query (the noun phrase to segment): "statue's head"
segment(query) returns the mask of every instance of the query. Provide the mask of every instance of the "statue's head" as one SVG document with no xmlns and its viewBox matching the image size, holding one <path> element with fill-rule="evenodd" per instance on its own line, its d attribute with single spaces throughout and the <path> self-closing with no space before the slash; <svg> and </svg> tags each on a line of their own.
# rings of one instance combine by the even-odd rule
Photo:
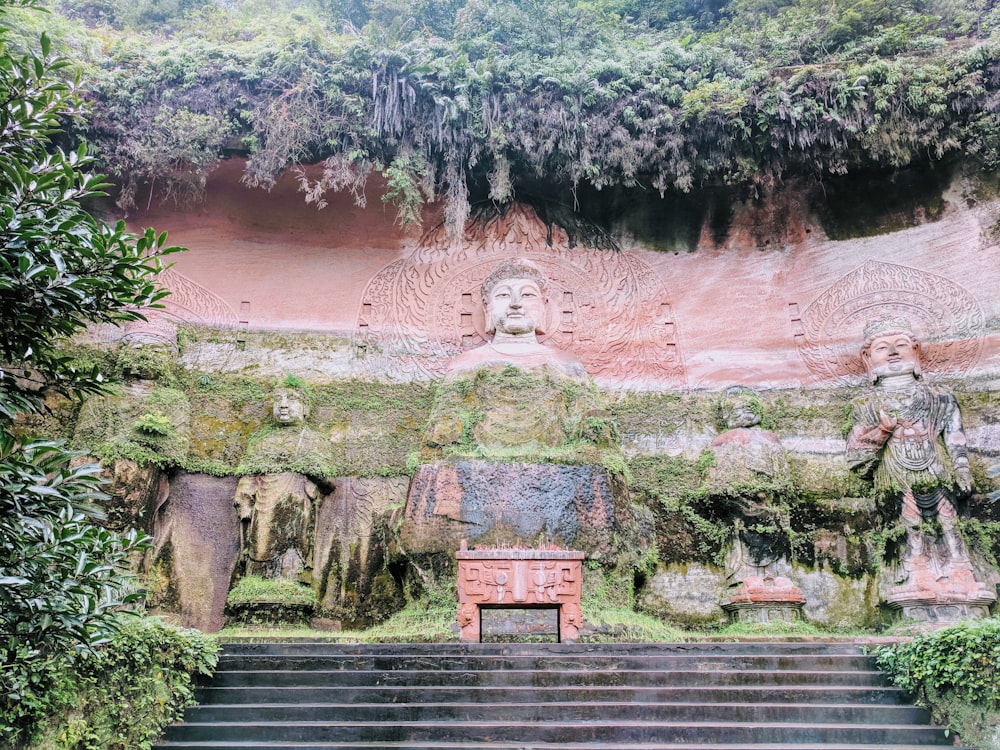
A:
<svg viewBox="0 0 1000 750">
<path fill-rule="evenodd" d="M 726 389 L 719 402 L 718 407 L 720 417 L 723 425 L 728 429 L 751 427 L 760 423 L 762 419 L 759 400 L 755 392 L 742 386 L 734 386 Z"/>
<path fill-rule="evenodd" d="M 868 323 L 864 330 L 864 342 L 861 349 L 861 357 L 874 384 L 884 376 L 903 374 L 909 374 L 915 377 L 920 377 L 920 342 L 913 332 L 908 319 L 901 317 L 888 317 Z"/>
<path fill-rule="evenodd" d="M 272 396 L 272 412 L 274 420 L 279 426 L 293 425 L 303 423 L 309 415 L 309 407 L 308 402 L 300 390 L 290 387 L 280 387 L 275 390 Z"/>
<path fill-rule="evenodd" d="M 484 281 L 481 288 L 486 314 L 486 327 L 489 332 L 497 332 L 517 336 L 532 336 L 537 332 L 542 332 L 544 306 L 547 298 L 547 278 L 535 264 L 525 259 L 503 260 Z"/>
</svg>

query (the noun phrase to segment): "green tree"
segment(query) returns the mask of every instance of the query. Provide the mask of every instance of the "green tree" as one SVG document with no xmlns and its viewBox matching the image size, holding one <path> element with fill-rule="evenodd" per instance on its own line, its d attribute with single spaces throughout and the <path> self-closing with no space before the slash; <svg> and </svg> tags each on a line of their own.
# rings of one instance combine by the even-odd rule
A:
<svg viewBox="0 0 1000 750">
<path fill-rule="evenodd" d="M 10 5 L 34 8 L 33 0 L 0 5 L 0 366 L 0 744 L 10 746 L 29 734 L 39 719 L 54 708 L 59 701 L 58 666 L 105 640 L 115 631 L 113 612 L 132 597 L 126 559 L 144 543 L 139 535 L 119 536 L 90 524 L 94 501 L 101 497 L 97 465 L 70 467 L 73 454 L 57 443 L 17 437 L 13 427 L 18 414 L 42 411 L 46 394 L 52 390 L 75 395 L 101 391 L 107 383 L 99 370 L 78 370 L 60 350 L 60 342 L 94 322 L 119 322 L 141 317 L 140 308 L 154 305 L 167 293 L 155 284 L 163 256 L 178 249 L 165 246 L 165 237 L 148 230 L 139 238 L 128 233 L 123 223 L 110 227 L 81 208 L 82 199 L 102 194 L 103 177 L 88 173 L 90 161 L 83 147 L 67 152 L 54 143 L 65 120 L 81 116 L 83 106 L 67 62 L 52 53 L 49 39 L 43 34 L 36 51 L 20 56 L 9 51 L 3 30 Z"/>
</svg>

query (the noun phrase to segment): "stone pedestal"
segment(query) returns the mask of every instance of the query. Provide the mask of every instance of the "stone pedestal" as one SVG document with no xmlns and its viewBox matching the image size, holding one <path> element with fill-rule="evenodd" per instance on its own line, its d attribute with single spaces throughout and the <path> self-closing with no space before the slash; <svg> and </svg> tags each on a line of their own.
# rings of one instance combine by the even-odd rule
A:
<svg viewBox="0 0 1000 750">
<path fill-rule="evenodd" d="M 481 610 L 486 607 L 533 608 L 558 608 L 559 642 L 574 642 L 578 637 L 583 618 L 581 608 L 583 552 L 551 549 L 492 548 L 469 550 L 464 540 L 456 557 L 458 561 L 458 587 L 459 605 L 457 618 L 461 629 L 460 639 L 464 642 L 479 642 L 481 638 Z"/>
<path fill-rule="evenodd" d="M 745 579 L 736 591 L 722 601 L 721 606 L 733 622 L 767 623 L 772 622 L 794 622 L 802 619 L 802 609 L 806 599 L 801 590 L 788 578 L 781 576 L 752 576 Z"/>
<path fill-rule="evenodd" d="M 925 563 L 922 558 L 918 558 L 909 564 L 909 576 L 905 583 L 893 587 L 887 592 L 886 601 L 891 608 L 901 613 L 903 618 L 925 624 L 929 627 L 948 626 L 967 620 L 989 617 L 991 605 L 997 600 L 996 593 L 986 584 L 977 580 L 971 566 L 951 564 L 943 571 L 936 570 Z"/>
</svg>

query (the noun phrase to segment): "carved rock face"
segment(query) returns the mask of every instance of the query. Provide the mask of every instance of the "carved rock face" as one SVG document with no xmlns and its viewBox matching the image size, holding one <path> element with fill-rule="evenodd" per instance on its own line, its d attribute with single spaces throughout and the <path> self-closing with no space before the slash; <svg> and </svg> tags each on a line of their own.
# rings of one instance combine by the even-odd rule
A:
<svg viewBox="0 0 1000 750">
<path fill-rule="evenodd" d="M 516 463 L 502 464 L 483 461 L 460 461 L 452 465 L 430 465 L 419 467 L 412 481 L 402 533 L 403 547 L 412 552 L 454 552 L 463 539 L 482 544 L 536 544 L 540 541 L 599 554 L 614 551 L 617 515 L 625 515 L 623 491 L 616 486 L 608 472 L 600 467 Z"/>
<path fill-rule="evenodd" d="M 868 367 L 874 377 L 879 378 L 891 375 L 912 374 L 916 371 L 919 361 L 919 348 L 908 334 L 902 333 L 878 337 L 873 340 L 868 350 Z"/>
<path fill-rule="evenodd" d="M 525 336 L 533 338 L 536 330 L 542 321 L 544 302 L 542 291 L 533 279 L 523 278 L 511 278 L 498 281 L 490 291 L 487 301 L 486 316 L 489 328 L 500 334 L 515 336 Z"/>
<path fill-rule="evenodd" d="M 303 423 L 308 414 L 308 409 L 298 392 L 293 389 L 281 388 L 274 392 L 273 399 L 272 414 L 276 423 L 283 426 Z"/>
<path fill-rule="evenodd" d="M 180 473 L 171 482 L 169 499 L 158 513 L 154 535 L 154 548 L 149 557 L 149 568 L 158 569 L 165 580 L 164 605 L 180 614 L 183 625 L 211 632 L 222 628 L 226 598 L 239 553 L 239 524 L 232 503 L 236 478 Z"/>
<path fill-rule="evenodd" d="M 245 574 L 271 578 L 297 578 L 311 558 L 313 503 L 318 494 L 316 486 L 302 475 L 287 472 L 275 475 L 242 477 L 237 487 L 234 503 L 238 513 L 242 529 L 242 548 L 247 558 Z"/>
<path fill-rule="evenodd" d="M 333 492 L 323 497 L 318 506 L 315 527 L 315 550 L 313 566 L 313 584 L 323 608 L 346 623 L 364 626 L 380 620 L 406 603 L 386 569 L 386 561 L 389 554 L 387 534 L 383 532 L 395 510 L 405 501 L 408 483 L 405 477 L 372 478 L 344 477 L 335 479 Z"/>
</svg>

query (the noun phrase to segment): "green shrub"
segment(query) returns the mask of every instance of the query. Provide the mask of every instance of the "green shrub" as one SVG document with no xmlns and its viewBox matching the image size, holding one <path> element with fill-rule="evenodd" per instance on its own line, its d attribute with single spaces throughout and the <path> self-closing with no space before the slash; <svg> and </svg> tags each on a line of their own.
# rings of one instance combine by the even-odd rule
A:
<svg viewBox="0 0 1000 750">
<path fill-rule="evenodd" d="M 193 704 L 195 675 L 211 675 L 217 660 L 217 646 L 213 640 L 197 631 L 175 627 L 155 618 L 122 616 L 118 634 L 102 647 L 83 656 L 74 664 L 53 675 L 55 688 L 61 693 L 58 714 L 49 718 L 47 728 L 33 748 L 65 748 L 69 750 L 113 749 L 130 750 L 151 748 L 165 726 L 181 717 L 185 706 Z M 74 694 L 68 695 L 71 686 Z"/>
<path fill-rule="evenodd" d="M 963 735 L 964 743 L 985 746 L 991 725 L 997 722 L 1000 706 L 1000 619 L 991 618 L 968 622 L 919 636 L 908 642 L 880 648 L 875 651 L 879 667 L 887 672 L 894 683 L 914 694 L 918 702 L 931 710 L 933 720 Z"/>
</svg>

